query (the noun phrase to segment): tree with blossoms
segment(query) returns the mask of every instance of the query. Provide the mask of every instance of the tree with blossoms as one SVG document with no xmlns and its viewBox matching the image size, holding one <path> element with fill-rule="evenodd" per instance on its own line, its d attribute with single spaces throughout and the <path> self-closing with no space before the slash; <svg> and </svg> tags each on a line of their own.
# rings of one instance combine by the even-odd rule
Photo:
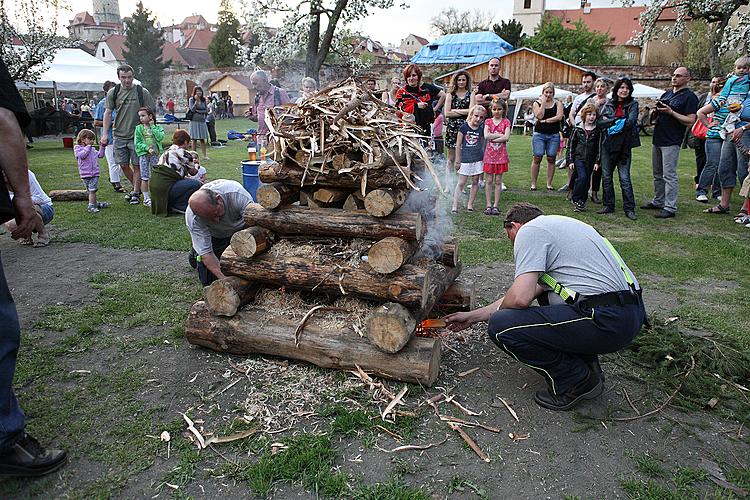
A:
<svg viewBox="0 0 750 500">
<path fill-rule="evenodd" d="M 665 36 L 671 38 L 679 38 L 686 32 L 688 20 L 703 20 L 710 24 L 711 41 L 709 48 L 708 56 L 711 72 L 716 75 L 721 71 L 720 54 L 730 51 L 744 51 L 747 47 L 747 40 L 750 35 L 750 10 L 741 8 L 750 5 L 750 0 L 652 0 L 640 17 L 642 32 L 634 37 L 635 41 L 640 43 Z M 671 9 L 675 11 L 676 19 L 674 24 L 667 26 L 660 26 L 657 21 L 663 12 Z M 633 0 L 623 0 L 624 5 L 629 6 L 633 4 Z M 737 22 L 730 22 L 735 18 Z"/>
<path fill-rule="evenodd" d="M 317 81 L 321 67 L 328 59 L 334 57 L 354 70 L 361 69 L 362 61 L 354 55 L 354 44 L 355 34 L 351 27 L 352 23 L 366 18 L 375 9 L 386 9 L 394 6 L 395 0 L 304 0 L 297 2 L 282 0 L 269 0 L 253 4 L 254 11 L 244 13 L 246 29 L 253 34 L 254 45 L 240 54 L 237 62 L 242 65 L 257 66 L 263 63 L 274 66 L 302 56 L 305 61 L 305 74 Z M 268 34 L 261 23 L 269 14 L 284 13 L 284 18 L 280 27 L 272 34 Z"/>
<path fill-rule="evenodd" d="M 57 18 L 59 9 L 56 3 L 52 2 L 29 0 L 14 0 L 10 2 L 0 0 L 0 57 L 5 63 L 13 80 L 34 83 L 47 70 L 57 51 L 62 48 L 75 46 L 76 43 L 57 34 L 58 27 Z M 50 19 L 45 23 L 41 23 L 39 19 Z"/>
</svg>

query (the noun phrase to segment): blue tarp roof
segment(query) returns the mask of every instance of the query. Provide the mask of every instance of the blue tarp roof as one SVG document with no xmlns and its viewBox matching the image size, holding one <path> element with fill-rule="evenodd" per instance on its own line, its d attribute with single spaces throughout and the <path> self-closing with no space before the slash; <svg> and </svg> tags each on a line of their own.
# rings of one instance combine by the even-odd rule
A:
<svg viewBox="0 0 750 500">
<path fill-rule="evenodd" d="M 493 56 L 500 56 L 512 50 L 513 46 L 493 32 L 485 32 L 461 33 L 446 35 L 424 46 L 416 55 L 411 58 L 411 62 L 419 64 L 469 64 L 486 61 Z"/>
</svg>

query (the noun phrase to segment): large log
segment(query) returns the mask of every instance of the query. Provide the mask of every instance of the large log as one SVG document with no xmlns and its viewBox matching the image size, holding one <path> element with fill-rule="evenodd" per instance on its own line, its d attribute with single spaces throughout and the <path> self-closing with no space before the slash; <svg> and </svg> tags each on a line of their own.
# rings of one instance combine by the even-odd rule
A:
<svg viewBox="0 0 750 500">
<path fill-rule="evenodd" d="M 280 183 L 274 183 L 272 184 L 265 184 L 258 187 L 256 197 L 258 203 L 267 209 L 275 209 L 282 205 L 291 204 L 300 199 L 300 193 L 298 188 Z"/>
<path fill-rule="evenodd" d="M 425 284 L 426 288 L 423 298 L 422 306 L 418 309 L 408 310 L 399 304 L 386 303 L 369 315 L 366 321 L 366 335 L 373 343 L 386 352 L 393 353 L 397 352 L 410 341 L 413 336 L 416 324 L 427 318 L 437 301 L 460 273 L 460 266 L 452 268 L 435 265 L 440 271 L 431 273 Z"/>
<path fill-rule="evenodd" d="M 212 315 L 221 316 L 234 316 L 240 307 L 248 303 L 253 300 L 259 290 L 260 286 L 249 281 L 235 276 L 231 276 L 213 282 L 208 286 L 204 288 L 204 299 L 208 308 Z"/>
<path fill-rule="evenodd" d="M 442 243 L 431 243 L 428 239 L 424 239 L 422 247 L 417 252 L 412 260 L 416 263 L 424 259 L 428 259 L 449 267 L 456 267 L 459 263 L 458 245 L 452 239 Z"/>
<path fill-rule="evenodd" d="M 259 173 L 260 180 L 264 183 L 280 182 L 301 187 L 304 170 L 273 162 L 269 162 L 261 165 Z M 313 185 L 354 189 L 359 189 L 361 185 L 360 178 L 345 174 L 340 174 L 335 171 L 331 171 L 325 174 L 308 171 L 304 185 L 309 187 Z M 382 187 L 406 187 L 407 183 L 403 175 L 397 167 L 370 169 L 367 176 L 367 185 L 370 189 Z M 404 169 L 408 175 L 408 170 Z"/>
<path fill-rule="evenodd" d="M 377 272 L 383 274 L 388 274 L 394 272 L 407 262 L 413 254 L 415 250 L 415 245 L 398 237 L 387 237 L 373 244 L 368 251 L 368 264 Z"/>
<path fill-rule="evenodd" d="M 258 226 L 252 226 L 245 229 L 238 231 L 231 236 L 230 244 L 233 251 L 237 256 L 247 258 L 255 256 L 268 250 L 271 246 L 273 238 L 273 234 L 266 229 Z"/>
<path fill-rule="evenodd" d="M 438 273 L 443 272 L 442 266 L 437 265 L 426 267 L 410 265 L 403 266 L 397 271 L 387 276 L 376 273 L 367 266 L 355 267 L 326 262 L 315 262 L 306 257 L 258 255 L 250 259 L 239 257 L 229 247 L 220 258 L 221 271 L 226 275 L 238 276 L 256 282 L 293 289 L 314 291 L 336 295 L 350 294 L 359 297 L 372 300 L 397 302 L 416 309 L 426 307 L 433 299 L 428 296 L 435 282 L 443 279 Z"/>
<path fill-rule="evenodd" d="M 268 211 L 257 205 L 249 204 L 245 211 L 244 218 L 249 226 L 259 225 L 282 235 L 290 235 L 331 236 L 349 238 L 361 238 L 377 240 L 390 236 L 400 237 L 409 241 L 419 241 L 424 233 L 424 225 L 419 213 L 399 213 L 385 219 L 374 218 L 365 212 L 353 212 L 340 209 L 319 209 L 291 206 L 279 211 Z"/>
<path fill-rule="evenodd" d="M 52 200 L 56 202 L 73 201 L 88 201 L 88 191 L 84 190 L 51 190 L 48 195 Z"/>
<path fill-rule="evenodd" d="M 416 382 L 429 387 L 437 380 L 440 362 L 440 343 L 439 339 L 415 338 L 396 355 L 385 354 L 349 328 L 333 329 L 316 326 L 313 319 L 309 320 L 300 337 L 299 346 L 295 345 L 296 322 L 283 318 L 275 318 L 261 321 L 257 318 L 263 313 L 254 307 L 246 307 L 233 318 L 219 318 L 211 316 L 205 303 L 200 301 L 193 305 L 187 320 L 186 335 L 188 342 L 222 352 L 244 355 L 255 354 L 277 356 L 305 361 L 321 367 L 345 370 L 352 370 L 359 366 L 362 370 L 384 377 L 407 382 Z"/>
<path fill-rule="evenodd" d="M 375 217 L 386 217 L 390 215 L 400 208 L 406 200 L 408 194 L 408 190 L 402 189 L 381 188 L 368 192 L 365 198 L 365 208 L 369 214 Z"/>
</svg>

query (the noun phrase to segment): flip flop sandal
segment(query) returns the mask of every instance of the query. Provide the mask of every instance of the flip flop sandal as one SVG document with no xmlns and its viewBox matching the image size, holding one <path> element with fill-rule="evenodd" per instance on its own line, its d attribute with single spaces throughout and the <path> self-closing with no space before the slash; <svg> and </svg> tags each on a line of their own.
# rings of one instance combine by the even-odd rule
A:
<svg viewBox="0 0 750 500">
<path fill-rule="evenodd" d="M 116 192 L 120 193 L 124 193 L 125 191 L 125 189 L 120 185 L 113 184 L 113 190 Z"/>
<path fill-rule="evenodd" d="M 499 215 L 501 214 L 498 208 L 499 207 L 493 207 L 492 210 L 492 215 Z"/>
<path fill-rule="evenodd" d="M 452 212 L 450 213 L 457 214 L 458 214 L 458 210 L 454 209 L 450 211 Z"/>
<path fill-rule="evenodd" d="M 490 216 L 488 215 L 493 215 L 492 207 L 488 207 L 484 210 L 484 214 Z"/>
<path fill-rule="evenodd" d="M 703 213 L 718 214 L 725 214 L 729 213 L 729 207 L 723 207 L 720 205 L 718 205 L 713 207 L 703 210 Z"/>
<path fill-rule="evenodd" d="M 467 208 L 468 213 L 469 212 L 473 212 L 475 210 L 472 208 Z"/>
</svg>

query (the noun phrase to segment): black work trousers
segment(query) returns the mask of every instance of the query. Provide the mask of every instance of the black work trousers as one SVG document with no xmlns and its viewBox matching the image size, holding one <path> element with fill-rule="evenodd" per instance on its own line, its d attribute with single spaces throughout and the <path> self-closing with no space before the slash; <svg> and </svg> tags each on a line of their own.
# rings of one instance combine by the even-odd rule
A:
<svg viewBox="0 0 750 500">
<path fill-rule="evenodd" d="M 203 286 L 207 286 L 218 278 L 206 268 L 202 261 L 198 260 L 196 269 L 197 269 L 200 281 Z M 212 238 L 213 254 L 219 259 L 230 243 L 231 237 L 223 238 Z"/>
<path fill-rule="evenodd" d="M 588 364 L 597 359 L 599 354 L 615 352 L 629 345 L 644 323 L 645 313 L 643 302 L 636 304 L 611 305 L 588 308 L 579 303 L 542 306 L 523 309 L 501 309 L 492 315 L 489 322 L 488 333 L 493 342 L 514 358 L 530 367 L 545 378 L 552 394 L 564 394 L 588 376 L 589 371 Z"/>
</svg>

